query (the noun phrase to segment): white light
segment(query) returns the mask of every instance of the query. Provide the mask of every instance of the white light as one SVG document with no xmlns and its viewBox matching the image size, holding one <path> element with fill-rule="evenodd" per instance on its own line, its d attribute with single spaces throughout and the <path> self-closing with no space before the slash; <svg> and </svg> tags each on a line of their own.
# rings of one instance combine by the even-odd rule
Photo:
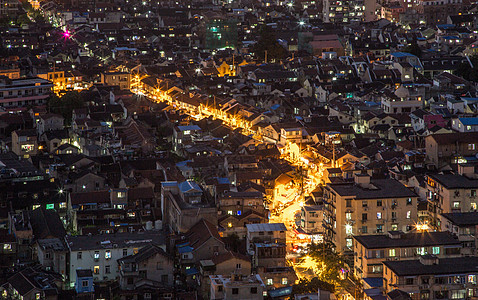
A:
<svg viewBox="0 0 478 300">
<path fill-rule="evenodd" d="M 292 1 L 291 3 L 290 1 L 287 5 L 290 7 L 294 6 L 293 5 Z"/>
<path fill-rule="evenodd" d="M 60 189 L 59 192 L 61 195 L 63 193 L 63 189 Z"/>
<path fill-rule="evenodd" d="M 195 71 L 198 73 L 202 72 L 201 71 L 200 67 L 199 69 L 198 67 Z"/>
<path fill-rule="evenodd" d="M 302 26 L 306 25 L 305 24 L 305 22 L 303 21 L 299 21 L 299 25 Z"/>
</svg>

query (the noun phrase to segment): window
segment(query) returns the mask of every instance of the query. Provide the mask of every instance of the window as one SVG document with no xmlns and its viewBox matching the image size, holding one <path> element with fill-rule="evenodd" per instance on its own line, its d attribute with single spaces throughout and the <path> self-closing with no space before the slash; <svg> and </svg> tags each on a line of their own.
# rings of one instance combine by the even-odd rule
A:
<svg viewBox="0 0 478 300">
<path fill-rule="evenodd" d="M 367 201 L 362 201 L 362 207 L 367 207 L 368 205 Z"/>
<path fill-rule="evenodd" d="M 396 219 L 397 217 L 396 216 L 396 212 L 394 211 L 392 211 L 391 215 L 392 219 Z"/>
<path fill-rule="evenodd" d="M 133 248 L 133 254 L 137 254 L 138 252 L 138 248 Z"/>
<path fill-rule="evenodd" d="M 273 285 L 273 279 L 272 278 L 268 278 L 266 282 L 267 285 Z"/>
<path fill-rule="evenodd" d="M 460 207 L 460 202 L 458 201 L 454 201 L 453 204 L 453 208 L 455 209 L 459 209 Z"/>
<path fill-rule="evenodd" d="M 414 283 L 414 278 L 406 278 L 406 285 L 413 285 Z"/>
<path fill-rule="evenodd" d="M 127 249 L 123 249 L 123 256 L 127 256 L 128 254 L 127 253 Z"/>
<path fill-rule="evenodd" d="M 475 144 L 468 144 L 468 150 L 475 150 Z"/>
<path fill-rule="evenodd" d="M 168 283 L 169 279 L 168 277 L 169 277 L 167 274 L 165 275 L 161 275 L 161 282 L 166 283 Z"/>
<path fill-rule="evenodd" d="M 47 210 L 50 209 L 54 209 L 54 204 L 46 204 L 46 208 Z"/>
<path fill-rule="evenodd" d="M 77 260 L 81 260 L 82 258 L 82 252 L 78 252 L 77 255 Z"/>
<path fill-rule="evenodd" d="M 352 213 L 349 212 L 348 211 L 345 215 L 347 221 L 350 221 L 352 218 Z"/>
<path fill-rule="evenodd" d="M 236 265 L 236 269 L 241 269 L 241 264 L 239 263 L 237 264 Z"/>
<path fill-rule="evenodd" d="M 378 233 L 382 233 L 383 231 L 383 225 L 377 224 L 376 227 L 376 232 Z"/>
<path fill-rule="evenodd" d="M 94 259 L 97 260 L 99 259 L 100 255 L 99 251 L 95 251 L 94 255 Z"/>
<path fill-rule="evenodd" d="M 352 203 L 350 199 L 347 199 L 346 202 L 346 207 L 352 207 Z"/>
<path fill-rule="evenodd" d="M 10 244 L 6 244 L 8 243 L 4 244 L 3 249 L 7 251 L 11 251 L 12 249 L 12 245 Z"/>
<path fill-rule="evenodd" d="M 477 191 L 475 190 L 471 190 L 470 193 L 471 198 L 472 197 L 476 197 L 477 193 Z"/>
<path fill-rule="evenodd" d="M 408 198 L 406 204 L 407 205 L 412 205 L 413 203 L 412 198 Z"/>
<path fill-rule="evenodd" d="M 218 291 L 221 292 L 223 291 L 223 286 L 222 285 L 218 285 Z"/>
<path fill-rule="evenodd" d="M 251 287 L 250 290 L 250 294 L 257 294 L 257 287 Z"/>
<path fill-rule="evenodd" d="M 451 299 L 465 299 L 466 297 L 466 290 L 464 289 L 460 289 L 462 290 L 451 290 Z"/>
<path fill-rule="evenodd" d="M 417 255 L 423 255 L 427 254 L 425 247 L 419 247 L 415 250 L 417 250 Z"/>
<path fill-rule="evenodd" d="M 229 215 L 233 215 L 233 211 L 231 210 L 230 210 L 226 213 Z"/>
<path fill-rule="evenodd" d="M 436 255 L 440 254 L 440 247 L 432 247 L 432 254 Z"/>
<path fill-rule="evenodd" d="M 406 216 L 407 219 L 410 219 L 411 217 L 411 211 L 407 211 Z"/>
<path fill-rule="evenodd" d="M 283 285 L 287 285 L 288 284 L 288 280 L 285 276 L 284 278 L 282 278 L 281 282 Z"/>
<path fill-rule="evenodd" d="M 243 212 L 239 210 L 238 212 L 237 210 L 237 214 L 239 217 L 242 213 Z"/>
<path fill-rule="evenodd" d="M 122 191 L 118 192 L 117 193 L 117 197 L 120 198 L 125 198 L 126 197 L 126 193 Z"/>
<path fill-rule="evenodd" d="M 89 282 L 87 280 L 83 280 L 82 283 L 82 287 L 88 287 L 89 286 Z"/>
<path fill-rule="evenodd" d="M 362 226 L 362 233 L 367 233 L 367 226 Z"/>
<path fill-rule="evenodd" d="M 367 213 L 363 213 L 362 215 L 362 219 L 363 221 L 367 221 Z"/>
<path fill-rule="evenodd" d="M 396 255 L 396 250 L 394 249 L 389 249 L 389 257 L 395 257 Z"/>
<path fill-rule="evenodd" d="M 476 284 L 477 283 L 476 280 L 476 275 L 468 275 L 468 283 Z"/>
<path fill-rule="evenodd" d="M 377 207 L 381 207 L 382 205 L 382 200 L 377 200 Z"/>
<path fill-rule="evenodd" d="M 345 230 L 347 235 L 352 235 L 353 233 L 353 229 L 352 225 L 348 224 L 346 225 L 345 226 Z"/>
<path fill-rule="evenodd" d="M 353 244 L 352 239 L 350 238 L 346 238 L 346 247 L 351 248 L 352 248 Z"/>
<path fill-rule="evenodd" d="M 99 274 L 99 266 L 94 266 L 94 274 Z"/>
<path fill-rule="evenodd" d="M 111 259 L 111 250 L 106 250 L 105 253 L 105 259 Z"/>
<path fill-rule="evenodd" d="M 398 229 L 398 225 L 396 224 L 392 224 L 391 227 L 392 231 L 397 231 Z"/>
<path fill-rule="evenodd" d="M 377 218 L 378 220 L 382 219 L 382 213 L 381 212 L 377 212 Z"/>
<path fill-rule="evenodd" d="M 239 291 L 238 288 L 232 288 L 232 293 L 233 295 L 237 295 Z"/>
<path fill-rule="evenodd" d="M 110 267 L 111 266 L 107 265 L 105 267 L 105 274 L 110 274 Z"/>
</svg>

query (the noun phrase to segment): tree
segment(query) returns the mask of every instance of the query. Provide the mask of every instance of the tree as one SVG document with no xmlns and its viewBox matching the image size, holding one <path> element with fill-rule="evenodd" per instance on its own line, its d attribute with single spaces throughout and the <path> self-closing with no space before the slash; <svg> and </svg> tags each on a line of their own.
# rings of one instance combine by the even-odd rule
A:
<svg viewBox="0 0 478 300">
<path fill-rule="evenodd" d="M 418 44 L 415 42 L 410 45 L 404 48 L 403 51 L 414 55 L 420 58 L 422 54 L 422 51 Z"/>
<path fill-rule="evenodd" d="M 50 112 L 60 114 L 65 118 L 65 124 L 71 124 L 72 114 L 74 109 L 83 107 L 85 104 L 83 99 L 81 95 L 76 91 L 71 91 L 73 92 L 68 92 L 61 97 L 55 95 L 51 97 L 48 102 L 48 105 Z"/>
<path fill-rule="evenodd" d="M 322 262 L 323 267 L 319 278 L 324 281 L 335 284 L 340 283 L 342 279 L 341 275 L 347 270 L 347 266 L 343 257 L 339 254 L 335 252 L 333 244 L 329 243 L 323 243 L 317 244 L 313 243 L 309 245 L 308 251 L 309 249 L 308 255 L 313 259 L 318 262 Z"/>
<path fill-rule="evenodd" d="M 260 36 L 258 42 L 254 46 L 253 50 L 257 59 L 265 59 L 265 55 L 267 50 L 267 61 L 271 60 L 272 61 L 283 59 L 287 56 L 287 50 L 282 47 L 278 42 L 275 34 L 271 28 L 267 26 L 263 26 L 260 30 Z"/>
<path fill-rule="evenodd" d="M 478 82 L 478 55 L 470 56 L 470 60 L 473 66 L 473 67 L 470 65 L 468 61 L 460 64 L 455 71 L 456 75 L 463 77 L 466 80 L 474 82 Z"/>
<path fill-rule="evenodd" d="M 299 280 L 299 282 L 292 287 L 292 296 L 296 294 L 318 293 L 316 292 L 319 290 L 328 291 L 332 293 L 336 290 L 334 285 L 321 280 L 316 277 L 315 277 L 310 280 L 303 278 Z"/>
</svg>

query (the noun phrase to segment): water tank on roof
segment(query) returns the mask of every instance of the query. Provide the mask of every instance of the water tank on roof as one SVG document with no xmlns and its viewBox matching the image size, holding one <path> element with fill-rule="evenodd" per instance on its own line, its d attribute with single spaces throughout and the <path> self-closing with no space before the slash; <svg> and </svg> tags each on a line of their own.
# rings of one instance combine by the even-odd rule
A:
<svg viewBox="0 0 478 300">
<path fill-rule="evenodd" d="M 147 221 L 146 224 L 146 230 L 151 230 L 153 229 L 153 225 L 152 221 Z"/>
<path fill-rule="evenodd" d="M 157 230 L 161 230 L 162 228 L 162 221 L 160 220 L 156 220 L 155 223 L 155 229 Z"/>
</svg>

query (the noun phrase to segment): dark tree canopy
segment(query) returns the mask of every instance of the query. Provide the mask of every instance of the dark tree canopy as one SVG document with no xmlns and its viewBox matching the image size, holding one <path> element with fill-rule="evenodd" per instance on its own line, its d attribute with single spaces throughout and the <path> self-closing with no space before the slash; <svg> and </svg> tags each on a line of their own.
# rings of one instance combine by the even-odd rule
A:
<svg viewBox="0 0 478 300">
<path fill-rule="evenodd" d="M 422 54 L 422 51 L 418 44 L 415 42 L 410 45 L 404 48 L 403 51 L 414 55 L 420 58 Z"/>
<path fill-rule="evenodd" d="M 80 94 L 76 91 L 67 92 L 67 93 L 60 97 L 56 96 L 52 96 L 48 101 L 48 105 L 50 112 L 59 114 L 64 117 L 67 124 L 71 124 L 72 114 L 74 109 L 83 107 L 85 104 L 84 100 Z"/>
<path fill-rule="evenodd" d="M 466 80 L 474 82 L 478 82 L 478 55 L 470 56 L 470 60 L 473 65 L 473 67 L 467 62 L 463 63 L 459 65 L 458 66 L 456 70 L 456 75 L 463 77 Z"/>
<path fill-rule="evenodd" d="M 276 36 L 272 28 L 267 26 L 263 26 L 260 31 L 259 41 L 255 45 L 253 50 L 257 59 L 265 59 L 265 53 L 267 50 L 267 60 L 270 61 L 279 60 L 285 58 L 287 55 L 287 50 L 278 43 Z"/>
</svg>

